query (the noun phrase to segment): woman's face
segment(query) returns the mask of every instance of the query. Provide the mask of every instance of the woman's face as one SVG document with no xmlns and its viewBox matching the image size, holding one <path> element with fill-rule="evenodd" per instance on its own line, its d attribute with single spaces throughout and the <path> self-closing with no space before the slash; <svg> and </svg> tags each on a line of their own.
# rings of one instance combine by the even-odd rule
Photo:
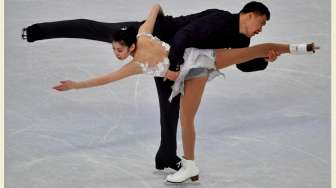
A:
<svg viewBox="0 0 336 188">
<path fill-rule="evenodd" d="M 131 54 L 132 50 L 131 51 L 130 47 L 129 47 L 124 44 L 119 43 L 121 42 L 113 41 L 112 44 L 112 48 L 114 53 L 119 60 L 123 60 L 125 59 Z"/>
</svg>

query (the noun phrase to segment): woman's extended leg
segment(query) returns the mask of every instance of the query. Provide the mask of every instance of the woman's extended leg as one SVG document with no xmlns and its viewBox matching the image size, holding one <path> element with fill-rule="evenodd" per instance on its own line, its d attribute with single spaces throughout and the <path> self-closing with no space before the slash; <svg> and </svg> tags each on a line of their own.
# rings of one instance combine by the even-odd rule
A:
<svg viewBox="0 0 336 188">
<path fill-rule="evenodd" d="M 267 57 L 269 51 L 274 50 L 280 53 L 280 54 L 289 53 L 297 53 L 299 49 L 300 50 L 304 53 L 310 52 L 314 52 L 315 49 L 318 49 L 318 47 L 315 47 L 313 43 L 305 45 L 306 44 L 298 45 L 281 44 L 273 43 L 263 43 L 265 44 L 261 44 L 245 48 L 229 49 L 217 49 L 216 52 L 216 66 L 219 70 L 220 69 L 230 66 L 230 65 L 242 63 L 256 58 L 260 58 Z M 300 49 L 301 47 L 305 48 L 307 49 Z"/>
</svg>

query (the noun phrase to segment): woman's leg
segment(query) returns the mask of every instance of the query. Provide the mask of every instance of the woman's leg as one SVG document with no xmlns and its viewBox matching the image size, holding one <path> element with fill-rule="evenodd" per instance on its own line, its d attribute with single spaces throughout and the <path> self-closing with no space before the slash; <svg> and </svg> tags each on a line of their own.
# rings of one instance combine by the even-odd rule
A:
<svg viewBox="0 0 336 188">
<path fill-rule="evenodd" d="M 188 80 L 185 81 L 184 86 L 184 95 L 181 96 L 181 104 L 180 106 L 181 112 L 180 116 L 182 133 L 182 139 L 184 155 L 182 161 L 182 168 L 175 173 L 167 176 L 166 181 L 174 183 L 180 183 L 185 181 L 190 178 L 193 182 L 199 179 L 199 171 L 194 160 L 195 156 L 195 134 L 194 121 L 198 108 L 200 104 L 204 89 L 208 78 L 207 76 L 202 76 L 204 77 L 199 77 Z"/>
<path fill-rule="evenodd" d="M 274 50 L 280 53 L 281 54 L 290 52 L 290 48 L 288 44 L 264 43 L 266 44 L 261 44 L 245 48 L 229 49 L 217 49 L 216 52 L 216 65 L 218 69 L 221 69 L 231 65 L 236 64 L 242 63 L 256 58 L 260 58 L 267 57 L 269 51 Z"/>
<path fill-rule="evenodd" d="M 268 43 L 261 44 L 245 48 L 229 49 L 216 49 L 216 65 L 218 69 L 221 69 L 234 64 L 238 64 L 258 58 L 267 58 L 269 52 L 272 50 L 276 51 L 281 54 L 287 53 L 296 54 L 302 54 L 313 53 L 320 48 L 313 43 L 307 44 L 287 44 Z"/>
<path fill-rule="evenodd" d="M 28 42 L 32 42 L 40 40 L 50 39 L 57 38 L 75 38 L 95 40 L 105 42 L 111 43 L 113 39 L 113 34 L 121 28 L 125 26 L 132 26 L 138 28 L 141 24 L 141 22 L 130 22 L 108 23 L 101 22 L 85 19 L 77 19 L 73 20 L 68 20 L 51 22 L 47 22 L 34 24 L 26 28 L 24 28 L 26 36 L 25 36 Z"/>
<path fill-rule="evenodd" d="M 184 158 L 188 160 L 194 160 L 195 136 L 194 121 L 198 108 L 200 104 L 203 93 L 208 77 L 199 77 L 185 81 L 184 89 L 185 89 L 184 95 L 181 96 L 181 114 L 180 121 L 181 119 L 182 138 L 184 154 Z"/>
</svg>

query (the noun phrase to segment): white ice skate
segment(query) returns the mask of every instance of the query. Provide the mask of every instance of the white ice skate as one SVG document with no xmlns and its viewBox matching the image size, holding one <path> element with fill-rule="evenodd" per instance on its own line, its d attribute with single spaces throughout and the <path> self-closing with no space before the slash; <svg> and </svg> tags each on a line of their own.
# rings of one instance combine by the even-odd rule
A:
<svg viewBox="0 0 336 188">
<path fill-rule="evenodd" d="M 172 183 L 181 183 L 189 179 L 190 179 L 193 181 L 197 181 L 199 178 L 199 170 L 196 164 L 193 160 L 187 160 L 183 158 L 182 159 L 182 166 L 180 169 L 180 170 L 173 174 L 167 176 L 166 181 Z"/>
<path fill-rule="evenodd" d="M 311 54 L 315 53 L 316 49 L 317 50 L 321 48 L 319 46 L 315 46 L 314 42 L 309 44 L 290 44 L 289 49 L 290 47 L 290 54 L 299 55 L 307 54 Z"/>
</svg>

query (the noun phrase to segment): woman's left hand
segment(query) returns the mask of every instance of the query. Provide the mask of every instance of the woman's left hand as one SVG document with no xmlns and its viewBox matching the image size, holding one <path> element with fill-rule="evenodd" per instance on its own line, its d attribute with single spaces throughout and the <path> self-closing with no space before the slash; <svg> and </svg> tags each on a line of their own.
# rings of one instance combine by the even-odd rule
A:
<svg viewBox="0 0 336 188">
<path fill-rule="evenodd" d="M 175 72 L 170 70 L 168 70 L 165 76 L 166 79 L 167 77 L 167 79 L 175 81 L 177 78 L 179 74 L 179 71 Z"/>
<path fill-rule="evenodd" d="M 76 87 L 76 85 L 77 83 L 73 81 L 69 80 L 64 80 L 66 81 L 60 81 L 60 84 L 53 87 L 53 89 L 57 90 L 58 91 L 66 91 L 71 89 L 75 89 Z"/>
</svg>

